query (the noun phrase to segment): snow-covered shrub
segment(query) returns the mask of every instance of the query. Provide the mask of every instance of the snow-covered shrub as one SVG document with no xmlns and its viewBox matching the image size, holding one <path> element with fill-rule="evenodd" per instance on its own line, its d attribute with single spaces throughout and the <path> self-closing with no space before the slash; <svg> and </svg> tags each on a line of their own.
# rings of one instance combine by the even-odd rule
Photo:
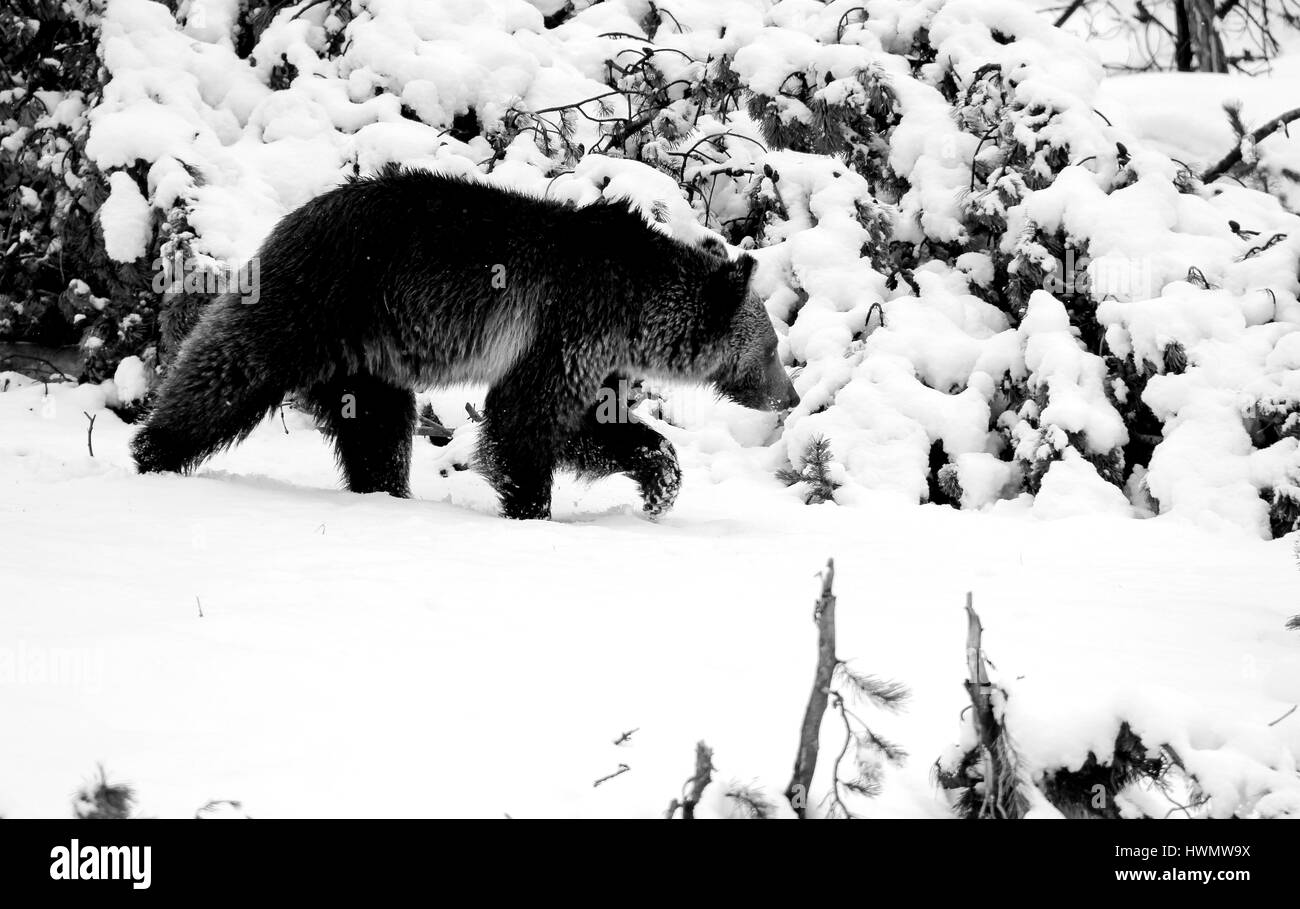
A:
<svg viewBox="0 0 1300 909">
<path fill-rule="evenodd" d="M 0 84 L 0 177 L 0 231 L 5 241 L 0 253 L 0 338 L 34 341 L 54 346 L 91 338 L 96 341 L 86 349 L 88 377 L 98 379 L 111 375 L 119 355 L 141 351 L 148 332 L 145 321 L 152 315 L 146 295 L 147 279 L 132 263 L 119 263 L 107 254 L 96 217 L 110 194 L 106 176 L 83 153 L 88 134 L 88 113 L 98 101 L 103 84 L 98 51 L 98 11 L 95 4 L 73 0 L 35 0 L 6 5 L 0 12 L 0 53 L 6 62 Z M 143 207 L 146 224 L 151 217 L 141 197 L 136 213 Z M 125 170 L 119 179 L 131 184 L 131 177 Z"/>
<path fill-rule="evenodd" d="M 1017 0 L 734 0 L 718 4 L 607 2 L 272 2 L 111 0 L 102 7 L 67 2 L 63 21 L 99 55 L 96 65 L 57 68 L 59 117 L 39 127 L 15 90 L 6 92 L 5 154 L 26 156 L 52 175 L 57 156 L 39 143 L 70 143 L 76 190 L 22 176 L 9 191 L 31 203 L 13 217 L 80 224 L 95 267 L 67 269 L 67 253 L 29 229 L 14 261 L 43 262 L 45 284 L 17 281 L 8 265 L 1 292 L 28 314 L 57 300 L 85 332 L 106 376 L 124 355 L 164 363 L 214 289 L 251 256 L 277 218 L 346 177 L 396 163 L 470 175 L 582 205 L 604 195 L 629 198 L 665 230 L 696 242 L 712 236 L 752 250 L 760 265 L 754 282 L 777 326 L 803 402 L 766 440 L 796 472 L 812 440 L 824 437 L 837 455 L 836 500 L 848 505 L 881 493 L 975 509 L 1031 494 L 1042 517 L 1096 507 L 1235 524 L 1265 536 L 1290 530 L 1300 515 L 1300 403 L 1293 355 L 1300 222 L 1273 197 L 1226 181 L 1203 187 L 1192 170 L 1112 124 L 1097 100 L 1103 69 L 1090 49 Z M 30 333 L 9 314 L 8 334 Z M 65 267 L 52 282 L 58 248 Z"/>
</svg>

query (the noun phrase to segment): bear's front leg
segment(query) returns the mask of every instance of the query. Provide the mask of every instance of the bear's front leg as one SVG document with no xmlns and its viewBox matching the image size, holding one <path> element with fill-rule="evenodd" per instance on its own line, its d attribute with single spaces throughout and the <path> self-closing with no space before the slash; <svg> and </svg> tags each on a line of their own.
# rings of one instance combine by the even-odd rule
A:
<svg viewBox="0 0 1300 909">
<path fill-rule="evenodd" d="M 551 510 L 551 490 L 555 464 L 555 447 L 551 439 L 553 427 L 541 425 L 524 411 L 503 407 L 501 401 L 493 401 L 490 392 L 485 407 L 484 423 L 480 436 L 478 455 L 478 468 L 494 487 L 499 497 L 502 516 L 514 519 L 549 519 Z"/>
<path fill-rule="evenodd" d="M 632 453 L 623 472 L 638 483 L 645 513 L 655 519 L 668 512 L 673 506 L 680 490 L 681 472 L 675 450 L 670 441 L 647 427 L 641 427 L 658 442 L 647 437 Z"/>
<path fill-rule="evenodd" d="M 601 420 L 606 409 L 597 406 L 588 411 L 576 433 L 567 439 L 559 454 L 561 463 L 588 479 L 596 479 L 619 473 L 626 475 L 638 484 L 644 511 L 650 518 L 657 518 L 672 508 L 680 488 L 681 473 L 674 447 L 666 438 L 624 412 L 623 418 L 616 421 Z"/>
<path fill-rule="evenodd" d="M 546 519 L 550 517 L 553 478 L 562 441 L 581 419 L 585 400 L 589 400 L 600 380 L 593 381 L 587 388 L 568 389 L 564 371 L 556 365 L 563 362 L 557 352 L 541 346 L 529 352 L 488 390 L 478 452 L 478 467 L 499 494 L 502 516 L 514 519 Z"/>
</svg>

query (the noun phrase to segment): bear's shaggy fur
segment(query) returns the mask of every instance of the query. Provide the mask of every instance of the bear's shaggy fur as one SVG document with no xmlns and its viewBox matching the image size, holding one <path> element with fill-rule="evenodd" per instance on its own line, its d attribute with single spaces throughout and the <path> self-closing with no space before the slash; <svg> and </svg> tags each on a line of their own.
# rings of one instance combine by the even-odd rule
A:
<svg viewBox="0 0 1300 909">
<path fill-rule="evenodd" d="M 415 416 L 414 388 L 461 382 L 488 384 L 479 466 L 498 490 L 504 515 L 520 519 L 549 517 L 552 474 L 561 465 L 593 477 L 625 472 L 639 483 L 647 512 L 656 516 L 671 506 L 680 474 L 670 443 L 641 423 L 598 420 L 595 403 L 624 376 L 661 376 L 713 382 L 722 393 L 747 406 L 769 409 L 792 406 L 799 400 L 775 353 L 776 335 L 760 303 L 747 290 L 753 259 L 728 260 L 715 251 L 683 244 L 652 227 L 626 204 L 604 202 L 579 208 L 452 177 L 393 169 L 331 189 L 281 220 L 258 252 L 260 284 L 251 303 L 232 293 L 215 300 L 186 340 L 131 448 L 140 471 L 184 471 L 245 436 L 290 393 L 298 393 L 333 440 L 349 490 L 406 496 Z"/>
</svg>

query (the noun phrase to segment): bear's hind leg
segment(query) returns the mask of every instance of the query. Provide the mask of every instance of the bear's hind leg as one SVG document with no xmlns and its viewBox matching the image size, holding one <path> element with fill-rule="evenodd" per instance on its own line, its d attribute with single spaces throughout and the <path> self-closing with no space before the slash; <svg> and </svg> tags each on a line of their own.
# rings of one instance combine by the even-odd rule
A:
<svg viewBox="0 0 1300 909">
<path fill-rule="evenodd" d="M 382 492 L 401 498 L 410 497 L 409 480 L 413 433 L 416 421 L 415 395 L 411 390 L 364 373 L 338 377 L 310 388 L 306 394 L 308 404 L 321 423 L 324 433 L 333 440 L 337 458 L 348 490 L 359 493 Z"/>
</svg>

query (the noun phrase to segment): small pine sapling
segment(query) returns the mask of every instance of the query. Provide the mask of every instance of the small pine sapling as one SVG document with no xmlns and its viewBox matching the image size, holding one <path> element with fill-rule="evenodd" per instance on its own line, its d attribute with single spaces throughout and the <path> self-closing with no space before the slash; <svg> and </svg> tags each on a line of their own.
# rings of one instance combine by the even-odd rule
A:
<svg viewBox="0 0 1300 909">
<path fill-rule="evenodd" d="M 804 484 L 803 492 L 805 504 L 818 504 L 835 501 L 833 492 L 841 485 L 832 479 L 831 470 L 833 459 L 829 440 L 821 436 L 817 436 L 810 441 L 804 453 L 802 467 L 797 469 L 793 467 L 779 471 L 776 477 L 789 486 Z"/>
</svg>

